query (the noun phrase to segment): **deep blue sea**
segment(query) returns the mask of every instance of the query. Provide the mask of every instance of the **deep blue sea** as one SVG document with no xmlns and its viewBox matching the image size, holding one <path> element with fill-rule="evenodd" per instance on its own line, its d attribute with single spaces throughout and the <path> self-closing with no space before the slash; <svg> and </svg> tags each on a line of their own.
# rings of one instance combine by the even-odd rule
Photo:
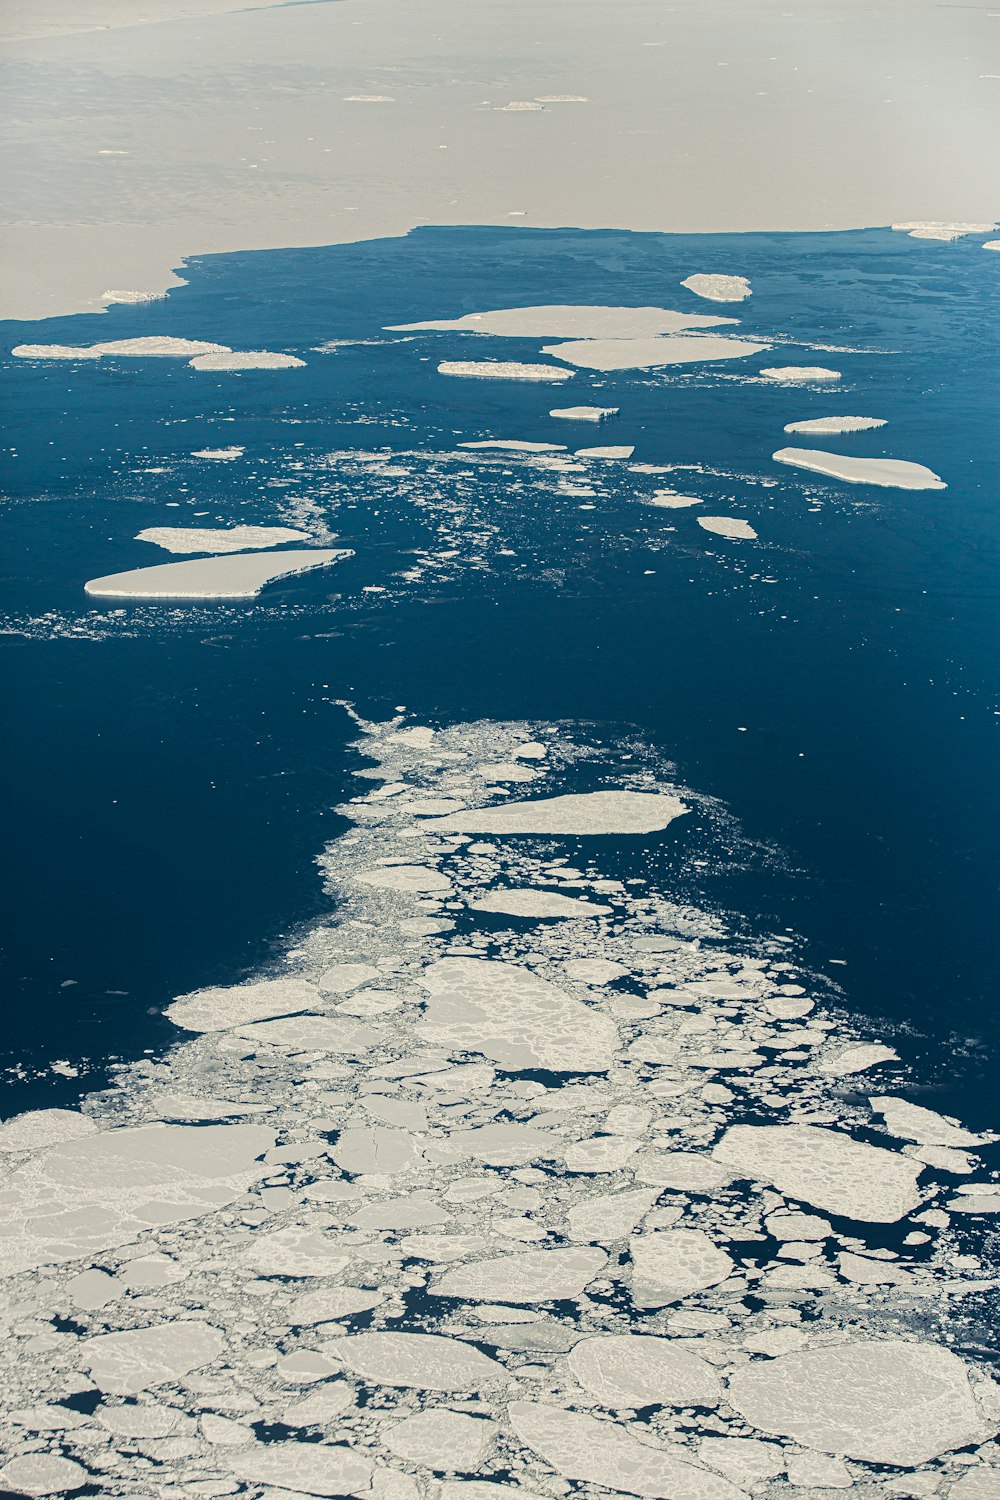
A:
<svg viewBox="0 0 1000 1500">
<path fill-rule="evenodd" d="M 881 230 L 839 234 L 683 236 L 566 230 L 426 228 L 403 238 L 336 247 L 211 256 L 186 264 L 188 283 L 158 303 L 2 328 L 2 376 L 10 446 L 3 452 L 3 667 L 10 714 L 3 741 L 7 886 L 4 904 L 4 1113 L 71 1100 L 102 1082 L 107 1064 L 173 1040 L 159 1011 L 178 992 L 240 978 L 325 907 L 314 859 L 343 823 L 333 809 L 352 789 L 354 729 L 338 698 L 375 717 L 403 705 L 423 724 L 485 718 L 586 721 L 596 738 L 634 734 L 675 762 L 681 782 L 720 802 L 759 855 L 706 869 L 705 890 L 749 927 L 799 933 L 854 1012 L 887 1023 L 933 1106 L 979 1127 L 995 1122 L 998 811 L 998 269 L 972 240 L 940 245 Z M 386 325 L 549 303 L 647 305 L 739 317 L 739 331 L 774 345 L 755 359 L 604 374 L 582 370 L 563 386 L 450 379 L 436 373 L 440 359 L 539 360 L 542 341 L 382 332 Z M 276 585 L 246 604 L 125 603 L 87 598 L 86 579 L 172 559 L 134 536 L 143 526 L 294 524 L 355 551 L 350 562 Z M 7 357 L 19 342 L 81 344 L 153 333 L 289 352 L 307 361 L 303 369 L 209 374 L 170 358 L 38 363 Z M 563 492 L 554 473 L 510 455 L 474 456 L 456 445 L 484 439 L 635 444 L 632 466 L 690 466 L 655 476 L 620 461 L 602 466 L 590 501 Z M 949 487 L 922 492 L 848 485 L 772 462 L 785 443 L 928 464 Z M 657 509 L 647 498 L 666 484 L 701 499 L 703 513 L 748 519 L 760 540 L 727 542 L 696 525 L 696 509 Z M 785 436 L 785 422 L 843 412 L 888 419 L 885 428 L 830 439 Z M 693 271 L 749 276 L 750 301 L 716 308 L 678 286 Z M 756 379 L 759 367 L 794 363 L 841 370 L 839 388 L 789 388 Z M 620 407 L 619 418 L 599 427 L 551 419 L 549 408 L 579 403 Z M 195 460 L 193 451 L 242 446 L 234 462 Z"/>
</svg>

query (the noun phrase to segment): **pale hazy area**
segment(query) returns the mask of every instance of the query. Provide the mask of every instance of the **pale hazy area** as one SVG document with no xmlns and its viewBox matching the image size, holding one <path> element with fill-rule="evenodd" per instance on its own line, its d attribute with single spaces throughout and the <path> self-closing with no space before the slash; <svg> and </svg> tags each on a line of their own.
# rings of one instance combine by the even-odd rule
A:
<svg viewBox="0 0 1000 1500">
<path fill-rule="evenodd" d="M 109 287 L 147 293 L 167 288 L 185 256 L 232 250 L 335 243 L 403 233 L 420 224 L 498 224 L 697 232 L 846 228 L 914 221 L 993 222 L 1000 204 L 1000 15 L 984 6 L 942 6 L 927 0 L 720 0 L 671 8 L 651 1 L 511 0 L 502 7 L 479 0 L 345 0 L 255 8 L 218 1 L 35 0 L 8 6 L 0 20 L 0 49 L 6 74 L 2 315 L 29 318 L 100 307 Z"/>
</svg>

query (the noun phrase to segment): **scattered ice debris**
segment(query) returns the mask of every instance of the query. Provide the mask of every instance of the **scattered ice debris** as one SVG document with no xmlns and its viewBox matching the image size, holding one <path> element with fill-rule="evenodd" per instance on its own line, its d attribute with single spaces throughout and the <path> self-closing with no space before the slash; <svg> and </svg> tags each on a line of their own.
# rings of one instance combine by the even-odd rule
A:
<svg viewBox="0 0 1000 1500">
<path fill-rule="evenodd" d="M 772 1184 L 782 1193 L 845 1218 L 878 1223 L 894 1223 L 919 1206 L 922 1197 L 915 1184 L 922 1167 L 891 1151 L 857 1142 L 843 1133 L 809 1125 L 775 1125 L 771 1126 L 734 1126 L 728 1130 L 713 1150 L 712 1156 L 739 1176 Z"/>
<path fill-rule="evenodd" d="M 430 821 L 430 826 L 439 831 L 498 834 L 638 834 L 664 830 L 672 821 L 688 812 L 687 806 L 677 797 L 665 794 L 624 791 L 600 791 L 586 794 L 572 794 L 453 814 Z"/>
<path fill-rule="evenodd" d="M 580 368 L 607 371 L 650 368 L 748 357 L 768 350 L 771 345 L 745 339 L 706 334 L 693 334 L 645 338 L 593 338 L 543 346 L 542 352 Z"/>
<path fill-rule="evenodd" d="M 565 451 L 565 445 L 559 444 L 550 444 L 516 440 L 485 440 L 459 443 L 458 447 L 462 449 L 513 451 L 517 452 L 542 453 Z"/>
<path fill-rule="evenodd" d="M 949 1450 L 985 1440 L 996 1431 L 996 1422 L 987 1423 L 974 1398 L 965 1365 L 955 1354 L 937 1345 L 896 1340 L 854 1340 L 795 1352 L 739 1369 L 729 1385 L 728 1400 L 744 1418 L 760 1431 L 793 1439 L 819 1451 L 885 1464 L 913 1468 Z"/>
<path fill-rule="evenodd" d="M 825 434 L 834 434 L 874 429 L 887 425 L 886 419 L 844 415 L 810 419 L 789 423 L 784 426 L 784 431 L 790 433 Z"/>
<path fill-rule="evenodd" d="M 451 331 L 520 338 L 605 339 L 637 340 L 738 321 L 714 316 L 685 314 L 658 307 L 632 307 L 585 305 L 545 305 L 468 314 L 458 318 L 387 326 L 386 331 L 416 332 L 423 331 Z"/>
<path fill-rule="evenodd" d="M 205 371 L 235 371 L 265 369 L 280 369 L 304 367 L 306 362 L 298 357 L 287 354 L 261 350 L 253 351 L 227 351 L 211 352 L 199 355 L 189 361 L 192 368 Z"/>
<path fill-rule="evenodd" d="M 572 377 L 573 372 L 555 366 L 514 362 L 492 361 L 442 361 L 438 366 L 438 373 L 448 376 L 487 379 L 529 381 L 562 381 Z"/>
<path fill-rule="evenodd" d="M 211 553 L 216 554 L 240 552 L 250 549 L 276 547 L 285 543 L 309 540 L 309 533 L 288 528 L 245 525 L 227 528 L 159 527 L 146 528 L 136 535 L 135 539 L 150 542 L 172 553 Z"/>
<path fill-rule="evenodd" d="M 996 226 L 994 222 L 986 223 L 915 221 L 892 224 L 893 231 L 905 233 L 914 238 L 942 241 L 952 241 L 970 235 L 980 235 L 992 233 Z"/>
<path fill-rule="evenodd" d="M 714 274 L 695 274 L 683 280 L 680 284 L 702 298 L 718 302 L 737 302 L 745 300 L 751 296 L 752 290 L 748 279 L 741 276 Z"/>
<path fill-rule="evenodd" d="M 575 450 L 575 456 L 581 458 L 612 459 L 629 459 L 635 451 L 633 446 L 605 446 L 603 447 L 592 447 Z"/>
<path fill-rule="evenodd" d="M 225 448 L 193 450 L 191 456 L 195 458 L 223 461 L 230 461 L 243 456 L 245 449 L 240 446 L 230 446 Z"/>
<path fill-rule="evenodd" d="M 609 407 L 587 406 L 583 405 L 550 410 L 549 416 L 554 418 L 598 423 L 617 415 L 621 409 L 616 407 Z"/>
<path fill-rule="evenodd" d="M 842 378 L 841 372 L 823 367 L 795 366 L 763 367 L 758 374 L 763 378 L 781 384 L 791 385 L 834 382 Z"/>
<path fill-rule="evenodd" d="M 21 1493 L 223 1497 L 250 1488 L 257 1500 L 353 1495 L 378 1500 L 549 1500 L 576 1486 L 659 1500 L 772 1500 L 851 1487 L 880 1500 L 993 1500 L 1000 1397 L 985 1358 L 989 1298 L 999 1285 L 985 1228 L 1000 1214 L 1000 1187 L 971 1155 L 992 1138 L 904 1098 L 912 1077 L 889 1046 L 857 1036 L 794 939 L 751 932 L 699 898 L 669 842 L 652 837 L 690 806 L 700 818 L 678 824 L 681 848 L 739 858 L 734 831 L 635 739 L 586 743 L 556 724 L 412 725 L 401 719 L 360 727 L 359 792 L 339 810 L 352 824 L 319 857 L 328 904 L 265 978 L 181 996 L 168 1008 L 175 1044 L 117 1069 L 111 1084 L 74 1110 L 36 1110 L 0 1126 L 6 1181 L 0 1197 L 0 1385 L 7 1414 L 0 1483 Z M 642 878 L 621 879 L 622 844 L 586 835 L 639 832 Z M 519 922 L 505 905 L 536 912 L 550 898 L 582 919 Z M 536 779 L 534 799 L 514 803 L 506 777 L 519 767 Z M 869 1108 L 854 1075 L 883 1069 Z"/>
<path fill-rule="evenodd" d="M 742 519 L 730 517 L 722 517 L 698 516 L 697 520 L 699 525 L 704 529 L 718 535 L 733 539 L 757 539 L 757 532 L 749 523 Z"/>
<path fill-rule="evenodd" d="M 253 598 L 270 582 L 327 566 L 353 556 L 351 551 L 343 549 L 310 549 L 268 553 L 224 556 L 142 568 L 87 581 L 84 592 L 94 596 L 143 599 L 196 598 Z"/>
<path fill-rule="evenodd" d="M 785 447 L 772 454 L 775 461 L 840 479 L 850 483 L 865 484 L 916 490 L 947 488 L 946 483 L 930 469 L 920 464 L 904 460 L 881 458 L 861 458 L 815 450 Z"/>
</svg>

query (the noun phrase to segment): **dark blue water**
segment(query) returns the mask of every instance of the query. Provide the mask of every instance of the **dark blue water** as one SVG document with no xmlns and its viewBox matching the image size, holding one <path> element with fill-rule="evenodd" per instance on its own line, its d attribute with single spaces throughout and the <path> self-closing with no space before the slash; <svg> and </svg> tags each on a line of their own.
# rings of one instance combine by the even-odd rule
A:
<svg viewBox="0 0 1000 1500">
<path fill-rule="evenodd" d="M 986 1125 L 999 1039 L 994 1000 L 998 827 L 997 259 L 970 243 L 936 245 L 888 233 L 683 237 L 605 232 L 427 228 L 402 239 L 350 246 L 208 257 L 188 265 L 189 283 L 160 304 L 4 328 L 4 349 L 20 342 L 77 343 L 159 333 L 297 353 L 306 369 L 213 376 L 166 359 L 73 366 L 3 359 L 2 379 L 14 453 L 4 453 L 4 672 L 13 713 L 3 747 L 7 860 L 4 1049 L 14 1067 L 4 1109 L 64 1101 L 100 1081 L 105 1064 L 168 1040 L 158 1009 L 180 990 L 236 979 L 262 962 L 291 928 L 324 910 L 312 859 L 342 824 L 332 809 L 351 788 L 350 720 L 330 700 L 346 697 L 374 716 L 404 703 L 422 723 L 485 717 L 589 720 L 606 737 L 634 731 L 676 761 L 682 781 L 728 806 L 749 839 L 783 854 L 706 871 L 707 894 L 756 926 L 803 933 L 811 962 L 837 979 L 854 1011 L 895 1024 L 934 1105 Z M 540 342 L 436 334 L 397 343 L 382 325 L 541 302 L 648 304 L 726 314 L 677 287 L 684 275 L 718 270 L 750 276 L 755 296 L 734 310 L 744 333 L 793 341 L 761 358 L 674 372 L 581 373 L 563 387 L 447 380 L 435 372 L 440 358 L 538 359 Z M 274 521 L 285 505 L 308 506 L 357 556 L 336 569 L 278 584 L 247 605 L 101 605 L 81 592 L 86 578 L 170 559 L 133 535 L 143 526 Z M 436 458 L 459 443 L 492 436 L 567 443 L 634 442 L 636 463 L 701 465 L 700 472 L 633 478 L 619 464 L 592 512 L 517 467 Z M 773 464 L 770 452 L 786 443 L 924 462 L 948 480 L 947 490 L 919 492 L 842 485 Z M 656 510 L 635 501 L 659 482 L 705 497 L 702 511 L 750 519 L 761 543 L 724 543 L 699 530 L 692 511 Z M 843 371 L 842 391 L 793 391 L 749 380 L 757 365 L 822 364 Z M 887 417 L 886 429 L 835 439 L 784 436 L 784 422 L 838 412 Z M 548 408 L 580 402 L 622 407 L 618 422 L 600 429 L 550 420 Z M 406 455 L 397 479 L 325 455 L 362 448 Z M 401 580 L 420 549 L 462 553 L 437 573 Z M 235 464 L 193 463 L 193 448 L 244 445 Z M 50 1073 L 55 1058 L 80 1067 L 78 1079 Z M 312 353 L 324 340 L 377 340 Z"/>
</svg>

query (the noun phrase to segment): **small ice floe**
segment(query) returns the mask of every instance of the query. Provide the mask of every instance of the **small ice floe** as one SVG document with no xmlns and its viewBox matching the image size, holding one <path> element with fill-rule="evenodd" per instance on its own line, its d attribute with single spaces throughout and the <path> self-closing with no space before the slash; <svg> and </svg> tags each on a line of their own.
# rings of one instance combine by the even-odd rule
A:
<svg viewBox="0 0 1000 1500">
<path fill-rule="evenodd" d="M 543 108 L 543 104 L 539 101 L 534 99 L 523 101 L 512 101 L 505 105 L 497 107 L 497 112 L 508 112 L 539 111 Z"/>
<path fill-rule="evenodd" d="M 654 368 L 663 366 L 743 358 L 766 351 L 771 345 L 737 338 L 713 335 L 667 336 L 648 338 L 616 338 L 576 340 L 555 345 L 544 346 L 541 352 L 581 368 L 605 371 Z"/>
<path fill-rule="evenodd" d="M 85 584 L 85 592 L 93 596 L 141 599 L 196 598 L 253 598 L 270 582 L 334 564 L 355 554 L 347 549 L 301 549 L 277 553 L 235 555 L 200 559 L 136 569 L 91 580 Z"/>
<path fill-rule="evenodd" d="M 51 1452 L 35 1451 L 12 1457 L 0 1471 L 0 1480 L 10 1494 L 21 1496 L 54 1496 L 77 1490 L 90 1483 L 92 1475 L 77 1462 Z"/>
<path fill-rule="evenodd" d="M 635 1334 L 598 1334 L 578 1341 L 566 1360 L 566 1366 L 578 1382 L 601 1406 L 611 1409 L 639 1409 L 652 1405 L 713 1407 L 721 1399 L 721 1382 L 715 1370 L 707 1361 L 668 1338 Z"/>
<path fill-rule="evenodd" d="M 551 444 L 518 440 L 482 440 L 457 444 L 459 448 L 473 450 L 492 450 L 533 453 L 541 453 L 565 451 L 566 445 L 558 444 Z"/>
<path fill-rule="evenodd" d="M 881 458 L 869 459 L 829 453 L 823 451 L 786 447 L 775 452 L 772 456 L 775 461 L 853 483 L 914 490 L 943 489 L 947 487 L 945 482 L 930 469 L 920 464 L 904 460 Z"/>
<path fill-rule="evenodd" d="M 468 314 L 454 319 L 437 319 L 405 325 L 386 325 L 386 331 L 412 332 L 431 331 L 471 332 L 502 337 L 584 339 L 637 339 L 677 333 L 688 329 L 711 327 L 739 321 L 710 315 L 685 314 L 658 307 L 629 307 L 594 305 L 540 305 Z"/>
<path fill-rule="evenodd" d="M 731 1379 L 726 1399 L 746 1421 L 762 1432 L 787 1437 L 822 1452 L 910 1469 L 950 1450 L 986 1440 L 996 1426 L 987 1424 L 976 1403 L 964 1363 L 951 1351 L 933 1344 L 890 1339 L 853 1339 L 846 1342 L 797 1351 L 741 1367 Z"/>
<path fill-rule="evenodd" d="M 618 414 L 621 408 L 607 408 L 595 406 L 573 406 L 573 407 L 550 410 L 549 416 L 553 418 L 598 423 Z"/>
<path fill-rule="evenodd" d="M 577 1297 L 606 1266 L 607 1254 L 594 1246 L 547 1249 L 510 1254 L 471 1262 L 446 1271 L 431 1287 L 432 1295 L 492 1303 L 500 1299 L 517 1304 L 529 1304 L 568 1300 Z"/>
<path fill-rule="evenodd" d="M 695 274 L 682 281 L 681 285 L 700 297 L 717 302 L 744 301 L 752 295 L 752 289 L 748 279 L 741 276 L 714 274 Z"/>
<path fill-rule="evenodd" d="M 543 103 L 576 103 L 589 102 L 588 96 L 584 96 L 565 94 L 555 94 L 557 95 L 536 96 L 536 102 Z"/>
<path fill-rule="evenodd" d="M 757 539 L 758 534 L 752 526 L 744 520 L 738 518 L 728 517 L 699 516 L 697 519 L 700 526 L 707 531 L 731 539 Z"/>
<path fill-rule="evenodd" d="M 456 377 L 538 382 L 560 382 L 572 377 L 574 372 L 549 365 L 496 361 L 443 361 L 437 366 L 439 374 Z"/>
<path fill-rule="evenodd" d="M 193 369 L 205 371 L 236 371 L 262 369 L 280 369 L 304 367 L 306 362 L 300 358 L 286 354 L 260 350 L 256 351 L 228 351 L 207 353 L 196 357 L 188 361 Z"/>
<path fill-rule="evenodd" d="M 309 541 L 309 533 L 289 528 L 244 525 L 230 528 L 156 527 L 143 529 L 134 539 L 152 543 L 174 554 L 191 553 L 234 553 L 252 549 L 277 547 L 285 543 Z"/>
<path fill-rule="evenodd" d="M 645 497 L 645 503 L 661 508 L 674 509 L 686 508 L 703 503 L 700 498 L 688 496 L 669 489 L 655 491 L 651 496 Z"/>
<path fill-rule="evenodd" d="M 981 248 L 985 250 L 996 251 L 1000 251 L 1000 239 L 995 239 L 984 242 Z"/>
<path fill-rule="evenodd" d="M 435 1391 L 475 1391 L 509 1381 L 510 1377 L 504 1366 L 460 1340 L 432 1334 L 375 1332 L 354 1334 L 333 1339 L 327 1345 L 330 1354 L 348 1369 L 370 1383 Z"/>
<path fill-rule="evenodd" d="M 117 289 L 104 291 L 100 300 L 106 304 L 139 305 L 164 299 L 166 295 L 165 291 L 147 292 L 136 290 Z"/>
<path fill-rule="evenodd" d="M 606 459 L 629 459 L 635 451 L 634 446 L 604 446 L 602 447 L 591 447 L 575 450 L 575 456 L 581 458 Z"/>
<path fill-rule="evenodd" d="M 379 94 L 357 94 L 343 97 L 341 102 L 382 103 L 395 102 L 394 96 L 387 96 Z"/>
<path fill-rule="evenodd" d="M 55 344 L 48 345 L 36 344 L 21 344 L 12 348 L 11 353 L 13 357 L 32 360 L 59 360 L 74 361 L 95 360 L 101 357 L 97 347 L 83 346 L 71 346 Z"/>
<path fill-rule="evenodd" d="M 823 367 L 796 366 L 764 367 L 758 373 L 763 378 L 777 383 L 790 385 L 833 382 L 842 379 L 841 372 Z"/>
<path fill-rule="evenodd" d="M 914 238 L 941 241 L 953 241 L 966 236 L 988 234 L 992 233 L 996 226 L 995 222 L 983 223 L 919 221 L 910 221 L 891 225 L 894 231 L 905 233 Z"/>
<path fill-rule="evenodd" d="M 194 450 L 190 457 L 218 461 L 230 461 L 241 457 L 246 450 L 240 446 L 231 446 L 226 448 Z"/>
<path fill-rule="evenodd" d="M 844 415 L 810 419 L 786 424 L 783 430 L 789 433 L 821 434 L 825 435 L 860 431 L 878 428 L 886 425 L 886 419 Z"/>
<path fill-rule="evenodd" d="M 610 914 L 612 910 L 610 906 L 577 898 L 568 897 L 554 892 L 525 888 L 493 891 L 469 904 L 470 910 L 529 918 L 558 918 L 597 917 Z"/>
<path fill-rule="evenodd" d="M 590 793 L 565 795 L 465 811 L 429 821 L 428 826 L 441 831 L 496 834 L 640 834 L 664 830 L 675 819 L 687 813 L 689 808 L 678 798 L 668 794 L 625 791 L 600 791 Z"/>
</svg>

